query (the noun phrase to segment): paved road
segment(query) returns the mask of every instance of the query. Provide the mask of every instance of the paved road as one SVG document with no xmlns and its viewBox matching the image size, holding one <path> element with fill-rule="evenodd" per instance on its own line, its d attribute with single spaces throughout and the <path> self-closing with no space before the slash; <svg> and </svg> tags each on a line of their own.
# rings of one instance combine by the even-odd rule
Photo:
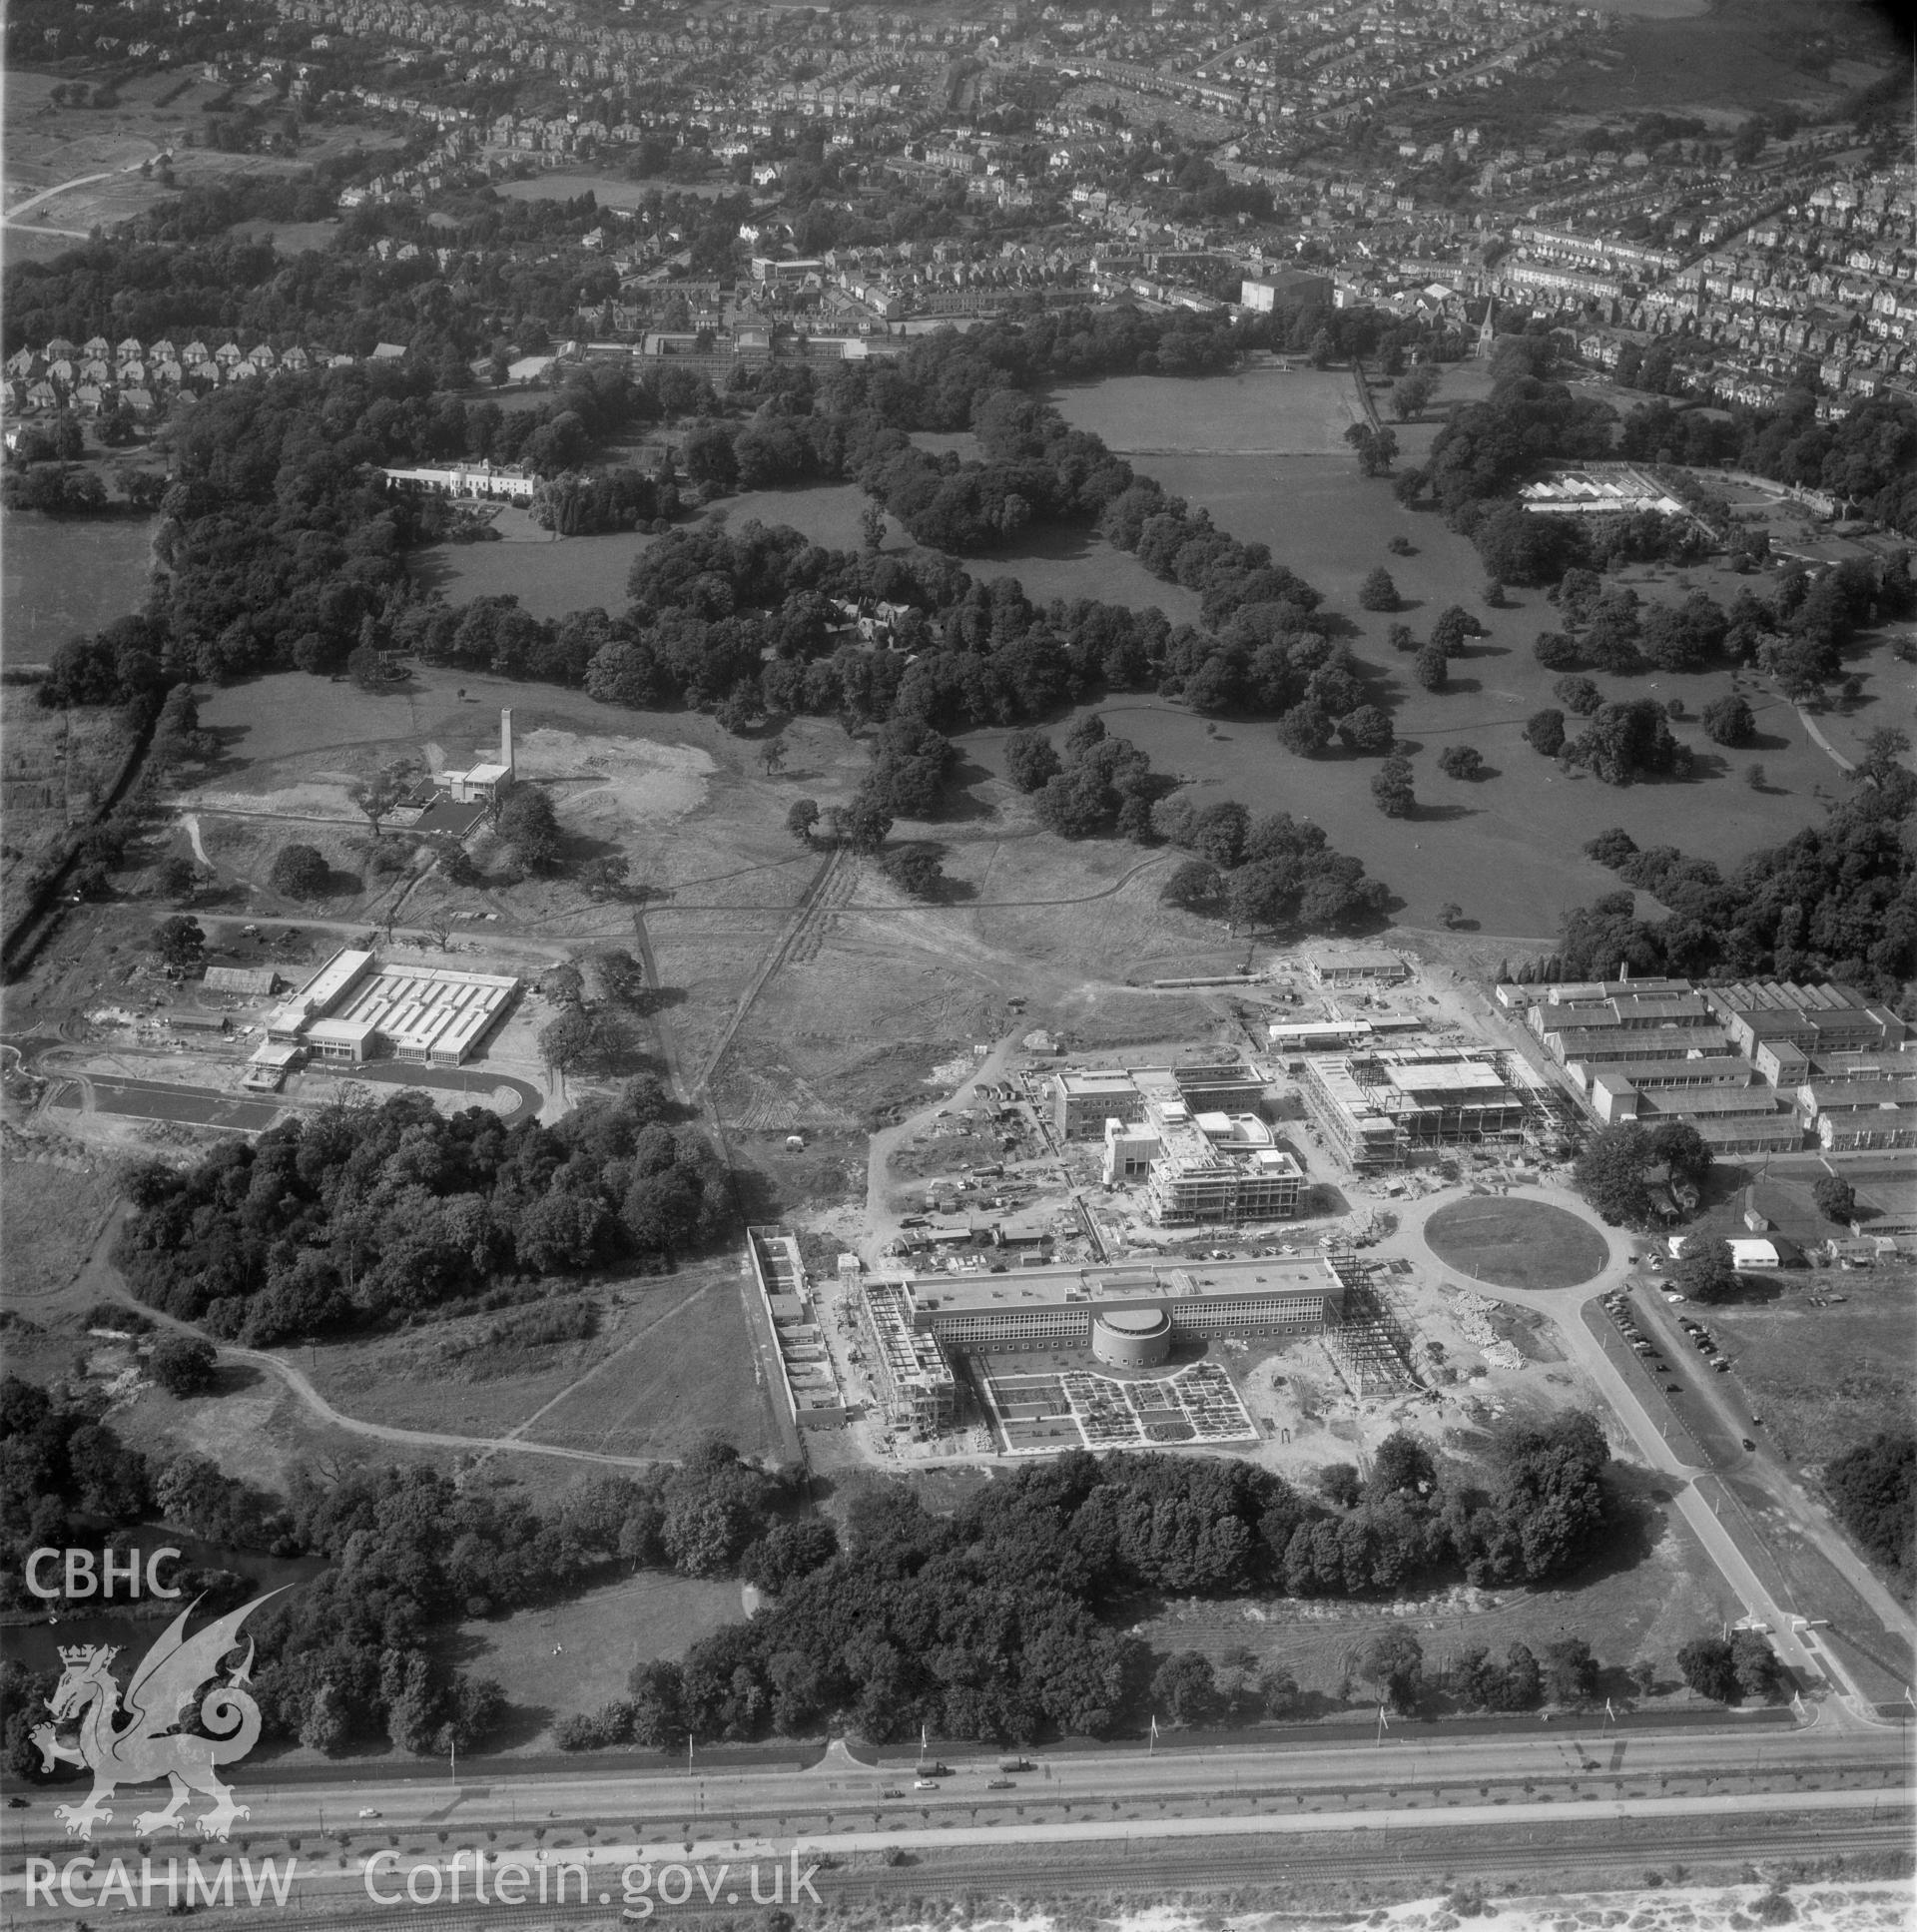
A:
<svg viewBox="0 0 1917 1932">
<path fill-rule="evenodd" d="M 204 1087 L 130 1078 L 109 1078 L 71 1073 L 55 1075 L 64 1082 L 49 1098 L 48 1105 L 75 1111 L 92 1111 L 187 1124 L 215 1126 L 241 1132 L 259 1132 L 271 1126 L 286 1111 L 284 1102 L 256 1099 Z"/>
<path fill-rule="evenodd" d="M 1601 1229 L 1610 1247 L 1611 1261 L 1596 1280 L 1574 1289 L 1530 1291 L 1475 1282 L 1475 1291 L 1543 1312 L 1552 1319 L 1569 1355 L 1601 1393 L 1647 1466 L 1671 1479 L 1672 1503 L 1745 1607 L 1745 1611 L 1770 1627 L 1773 1645 L 1788 1666 L 1810 1678 L 1831 1680 L 1845 1697 L 1851 1722 L 1874 1722 L 1874 1699 L 1865 1696 L 1830 1652 L 1791 1628 L 1796 1605 L 1776 1599 L 1750 1566 L 1733 1537 L 1692 1482 L 1694 1470 L 1664 1439 L 1665 1418 L 1651 1408 L 1661 1397 L 1641 1395 L 1579 1317 L 1580 1305 L 1629 1283 L 1632 1254 L 1629 1240 L 1613 1231 Z M 1423 1242 L 1423 1222 L 1457 1197 L 1447 1194 L 1406 1204 L 1401 1211 L 1400 1228 L 1383 1247 L 1410 1254 L 1430 1265 L 1433 1260 Z M 1545 1200 L 1591 1221 L 1585 1205 L 1566 1188 L 1541 1186 L 1510 1189 L 1511 1197 Z"/>
<path fill-rule="evenodd" d="M 930 1792 L 913 1789 L 913 1760 L 901 1752 L 888 1768 L 864 1766 L 838 1744 L 808 1769 L 522 1774 L 497 1759 L 467 1769 L 467 1783 L 344 1775 L 277 1782 L 266 1764 L 244 1780 L 255 1834 L 337 1827 L 369 1808 L 388 1832 L 414 1831 L 455 1821 L 462 1832 L 542 1821 L 623 1820 L 622 1835 L 693 1837 L 692 1818 L 714 1834 L 764 1832 L 819 1848 L 836 1826 L 847 1849 L 861 1849 L 887 1825 L 882 1842 L 1004 1843 L 1014 1831 L 1031 1843 L 1097 1838 L 1378 1828 L 1387 1819 L 1407 1825 L 1668 1815 L 1767 1809 L 1796 1812 L 1910 1804 L 1905 1737 L 1892 1732 L 1842 1734 L 1819 1723 L 1792 1731 L 1723 1724 L 1705 1732 L 1605 1732 L 1598 1721 L 1516 1734 L 1250 1751 L 1146 1751 L 1136 1746 L 1038 1757 L 1010 1791 L 990 1792 L 996 1757 L 961 1762 Z M 7 1847 L 34 1847 L 55 1831 L 41 1805 L 4 1816 Z M 1158 1801 L 1216 1804 L 1221 1812 L 1155 1819 L 1114 1817 L 1114 1808 Z M 980 1825 L 979 1811 L 1013 1813 Z"/>
</svg>

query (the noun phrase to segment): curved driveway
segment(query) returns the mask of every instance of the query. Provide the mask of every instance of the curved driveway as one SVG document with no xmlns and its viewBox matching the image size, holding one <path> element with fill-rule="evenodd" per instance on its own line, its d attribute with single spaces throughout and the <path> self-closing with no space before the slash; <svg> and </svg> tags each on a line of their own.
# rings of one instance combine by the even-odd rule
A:
<svg viewBox="0 0 1917 1932">
<path fill-rule="evenodd" d="M 1630 1238 L 1596 1221 L 1578 1196 L 1566 1188 L 1542 1184 L 1506 1190 L 1514 1198 L 1538 1200 L 1574 1213 L 1603 1236 L 1610 1260 L 1597 1278 L 1571 1289 L 1533 1290 L 1505 1287 L 1467 1277 L 1473 1291 L 1542 1313 L 1551 1319 L 1569 1356 L 1600 1393 L 1644 1463 L 1669 1481 L 1675 1507 L 1752 1616 L 1768 1625 L 1780 1656 L 1796 1671 L 1834 1682 L 1856 1720 L 1874 1722 L 1873 1705 L 1830 1652 L 1792 1627 L 1793 1608 L 1777 1599 L 1757 1575 L 1698 1484 L 1699 1471 L 1668 1440 L 1668 1423 L 1651 1409 L 1581 1318 L 1582 1306 L 1628 1284 L 1633 1253 Z M 1449 1191 L 1399 1206 L 1400 1227 L 1378 1246 L 1430 1270 L 1447 1268 L 1424 1242 L 1424 1225 L 1431 1216 L 1460 1197 Z M 1770 1468 L 1752 1463 L 1749 1470 L 1789 1509 Z M 1839 1571 L 1854 1584 L 1860 1566 L 1852 1553 Z M 1880 1584 L 1868 1602 L 1884 1595 Z M 1826 1524 L 1820 1550 L 1831 1536 Z"/>
</svg>

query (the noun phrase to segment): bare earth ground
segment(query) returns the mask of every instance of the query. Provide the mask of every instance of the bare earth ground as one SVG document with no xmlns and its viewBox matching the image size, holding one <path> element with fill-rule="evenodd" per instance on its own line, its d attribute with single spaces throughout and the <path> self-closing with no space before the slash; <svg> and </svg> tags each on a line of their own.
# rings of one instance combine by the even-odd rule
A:
<svg viewBox="0 0 1917 1932">
<path fill-rule="evenodd" d="M 106 710 L 49 711 L 40 707 L 32 687 L 0 686 L 0 755 L 5 784 L 0 789 L 6 823 L 6 855 L 0 859 L 0 894 L 10 899 L 15 886 L 27 878 L 39 862 L 60 852 L 71 826 L 85 822 L 110 791 L 124 761 L 127 748 L 114 713 Z"/>
<path fill-rule="evenodd" d="M 70 1291 L 118 1198 L 111 1163 L 77 1142 L 50 1134 L 21 1135 L 8 1127 L 0 1160 L 0 1194 L 6 1209 L 0 1217 L 0 1306 L 39 1321 L 74 1312 Z"/>
</svg>

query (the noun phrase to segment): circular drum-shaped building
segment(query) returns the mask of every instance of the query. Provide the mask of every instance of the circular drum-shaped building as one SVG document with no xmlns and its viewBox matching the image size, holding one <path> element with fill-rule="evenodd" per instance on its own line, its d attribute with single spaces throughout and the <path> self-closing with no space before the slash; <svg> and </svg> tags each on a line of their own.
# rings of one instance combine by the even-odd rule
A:
<svg viewBox="0 0 1917 1932">
<path fill-rule="evenodd" d="M 1171 1346 L 1171 1319 L 1161 1308 L 1099 1312 L 1091 1323 L 1091 1346 L 1094 1359 L 1108 1365 L 1130 1369 L 1145 1369 L 1167 1361 Z"/>
</svg>

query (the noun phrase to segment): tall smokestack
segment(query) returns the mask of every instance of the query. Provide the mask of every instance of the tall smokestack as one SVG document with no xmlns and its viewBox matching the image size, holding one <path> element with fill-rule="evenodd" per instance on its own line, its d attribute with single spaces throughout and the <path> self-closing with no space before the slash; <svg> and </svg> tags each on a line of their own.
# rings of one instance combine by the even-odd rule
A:
<svg viewBox="0 0 1917 1932">
<path fill-rule="evenodd" d="M 513 774 L 514 763 L 512 727 L 512 712 L 510 708 L 502 708 L 501 719 L 500 762 L 509 776 Z"/>
</svg>

